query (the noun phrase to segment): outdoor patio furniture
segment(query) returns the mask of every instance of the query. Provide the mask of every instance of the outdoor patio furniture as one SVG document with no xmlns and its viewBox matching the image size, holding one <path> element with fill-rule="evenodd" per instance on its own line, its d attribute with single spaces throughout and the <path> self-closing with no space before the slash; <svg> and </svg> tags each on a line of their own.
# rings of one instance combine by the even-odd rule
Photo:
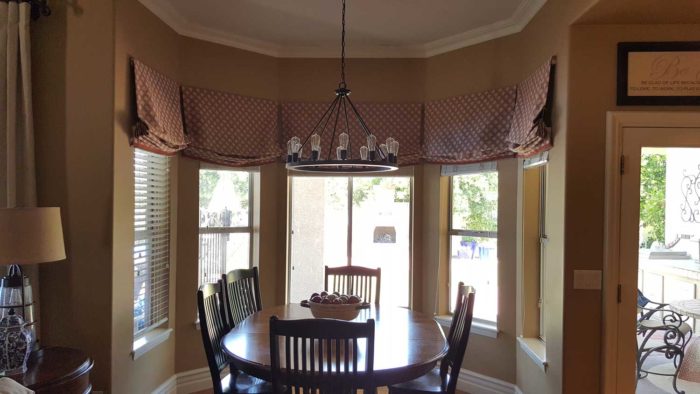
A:
<svg viewBox="0 0 700 394">
<path fill-rule="evenodd" d="M 673 377 L 673 390 L 680 394 L 686 393 L 677 388 L 677 375 L 685 354 L 685 349 L 692 336 L 692 327 L 687 323 L 688 317 L 680 314 L 667 307 L 667 304 L 653 302 L 648 299 L 639 290 L 638 295 L 638 308 L 640 315 L 637 325 L 637 340 L 638 344 L 637 361 L 637 379 L 644 379 L 650 374 Z M 662 371 L 645 369 L 644 364 L 648 357 L 655 353 L 660 353 L 673 364 L 673 373 Z"/>
</svg>

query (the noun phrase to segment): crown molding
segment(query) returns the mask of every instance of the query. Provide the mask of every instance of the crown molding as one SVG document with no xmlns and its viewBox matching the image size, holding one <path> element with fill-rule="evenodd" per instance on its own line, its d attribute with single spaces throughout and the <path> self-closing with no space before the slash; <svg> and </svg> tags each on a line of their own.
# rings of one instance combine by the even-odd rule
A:
<svg viewBox="0 0 700 394">
<path fill-rule="evenodd" d="M 347 57 L 352 58 L 427 58 L 520 32 L 530 21 L 546 2 L 546 0 L 522 0 L 517 9 L 509 18 L 455 35 L 436 40 L 425 44 L 410 46 L 355 46 L 348 48 Z M 177 12 L 170 2 L 155 0 L 139 0 L 143 5 L 180 35 L 278 58 L 338 58 L 338 48 L 331 48 L 312 46 L 283 46 L 265 41 L 237 35 L 223 31 L 206 27 L 193 22 Z"/>
<path fill-rule="evenodd" d="M 424 57 L 431 57 L 466 47 L 471 46 L 488 41 L 509 35 L 518 33 L 523 30 L 546 2 L 548 0 L 522 0 L 520 4 L 512 16 L 507 19 L 499 21 L 449 37 L 433 41 L 427 44 L 423 45 Z"/>
</svg>

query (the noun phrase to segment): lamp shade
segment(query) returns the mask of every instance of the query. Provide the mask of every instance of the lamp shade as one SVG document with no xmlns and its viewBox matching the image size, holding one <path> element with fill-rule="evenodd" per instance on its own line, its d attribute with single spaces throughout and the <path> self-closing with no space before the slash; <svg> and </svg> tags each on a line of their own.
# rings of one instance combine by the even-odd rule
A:
<svg viewBox="0 0 700 394">
<path fill-rule="evenodd" d="M 66 259 L 61 221 L 60 209 L 55 207 L 49 208 L 18 208 L 0 209 L 0 264 L 28 264 L 58 261 Z"/>
</svg>

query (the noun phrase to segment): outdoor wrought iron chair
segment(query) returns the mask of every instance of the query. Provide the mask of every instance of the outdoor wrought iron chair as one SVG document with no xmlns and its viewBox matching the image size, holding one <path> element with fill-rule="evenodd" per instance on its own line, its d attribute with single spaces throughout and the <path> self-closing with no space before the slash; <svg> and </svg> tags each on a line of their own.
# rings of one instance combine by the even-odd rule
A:
<svg viewBox="0 0 700 394">
<path fill-rule="evenodd" d="M 638 308 L 640 315 L 637 325 L 637 340 L 638 344 L 637 359 L 637 379 L 644 379 L 650 374 L 673 377 L 673 390 L 680 394 L 686 393 L 677 387 L 677 376 L 685 354 L 685 349 L 692 336 L 692 327 L 686 322 L 689 318 L 667 308 L 667 304 L 653 302 L 648 299 L 639 290 L 638 295 Z M 648 370 L 644 368 L 644 364 L 648 357 L 655 353 L 663 353 L 665 357 L 673 362 L 674 372 L 668 373 Z M 646 307 L 648 304 L 651 308 Z"/>
</svg>

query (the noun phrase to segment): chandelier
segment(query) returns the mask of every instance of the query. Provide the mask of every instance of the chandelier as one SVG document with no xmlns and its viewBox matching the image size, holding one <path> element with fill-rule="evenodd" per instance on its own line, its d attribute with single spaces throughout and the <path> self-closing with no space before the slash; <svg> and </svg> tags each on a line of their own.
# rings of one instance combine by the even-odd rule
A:
<svg viewBox="0 0 700 394">
<path fill-rule="evenodd" d="M 299 137 L 292 137 L 287 143 L 287 169 L 295 171 L 329 173 L 362 173 L 394 171 L 398 169 L 398 158 L 399 142 L 390 136 L 385 143 L 378 143 L 376 136 L 372 133 L 349 96 L 351 92 L 347 87 L 345 79 L 345 0 L 342 0 L 341 64 L 341 78 L 333 100 L 311 131 L 302 142 Z M 359 156 L 353 155 L 353 149 L 350 136 L 350 121 L 353 117 L 366 139 L 366 145 L 360 146 L 358 150 Z M 327 132 L 332 134 L 327 149 L 321 146 L 322 135 Z M 303 148 L 310 144 L 310 153 L 305 156 Z"/>
</svg>

